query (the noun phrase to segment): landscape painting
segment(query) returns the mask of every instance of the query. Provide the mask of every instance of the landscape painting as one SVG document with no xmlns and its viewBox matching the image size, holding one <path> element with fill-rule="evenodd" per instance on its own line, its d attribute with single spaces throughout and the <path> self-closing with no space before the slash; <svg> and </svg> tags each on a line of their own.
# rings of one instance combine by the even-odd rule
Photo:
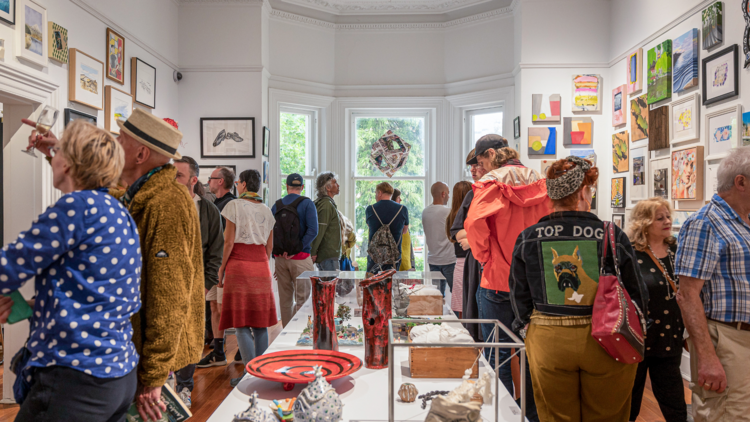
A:
<svg viewBox="0 0 750 422">
<path fill-rule="evenodd" d="M 0 20 L 9 23 L 7 24 L 15 25 L 15 17 L 16 15 L 15 10 L 16 4 L 16 0 L 0 0 Z"/>
<path fill-rule="evenodd" d="M 699 86 L 699 66 L 698 57 L 699 53 L 698 40 L 698 29 L 693 29 L 674 40 L 673 60 L 674 64 L 673 79 L 674 92 L 679 93 L 691 88 Z"/>
<path fill-rule="evenodd" d="M 672 89 L 672 40 L 665 40 L 663 43 L 659 44 L 648 51 L 648 80 L 647 84 L 648 104 L 652 104 L 671 97 Z"/>
<path fill-rule="evenodd" d="M 632 141 L 635 142 L 647 138 L 649 135 L 649 107 L 647 103 L 647 95 L 642 95 L 631 100 L 630 111 L 630 130 L 632 134 Z"/>
<path fill-rule="evenodd" d="M 572 80 L 573 86 L 573 95 L 572 112 L 598 111 L 601 109 L 600 92 L 601 86 L 601 76 L 594 74 L 578 74 L 573 76 Z"/>
<path fill-rule="evenodd" d="M 593 127 L 594 123 L 591 117 L 566 117 L 563 119 L 564 139 L 563 146 L 584 145 L 591 145 L 593 138 Z"/>
<path fill-rule="evenodd" d="M 115 134 L 119 134 L 119 127 L 116 122 L 119 120 L 124 121 L 129 117 L 133 109 L 133 97 L 128 93 L 118 89 L 108 84 L 105 89 L 105 129 Z"/>
<path fill-rule="evenodd" d="M 40 56 L 43 56 L 43 35 L 44 21 L 42 12 L 27 4 L 24 6 L 25 22 L 25 38 L 24 49 Z"/>
<path fill-rule="evenodd" d="M 632 94 L 642 90 L 642 73 L 643 51 L 641 47 L 628 56 L 627 65 L 627 93 Z"/>
<path fill-rule="evenodd" d="M 626 123 L 624 98 L 625 96 L 626 86 L 622 85 L 614 89 L 612 94 L 613 102 L 613 117 L 612 115 L 613 126 L 617 126 L 622 125 Z"/>
<path fill-rule="evenodd" d="M 558 94 L 553 94 L 549 96 L 548 104 L 544 104 L 543 99 L 543 94 L 532 94 L 532 122 L 536 123 L 553 122 L 559 122 L 561 114 L 561 96 Z"/>
<path fill-rule="evenodd" d="M 672 152 L 671 167 L 671 197 L 675 200 L 693 200 L 702 198 L 703 164 L 703 146 L 696 146 L 689 148 Z"/>
<path fill-rule="evenodd" d="M 528 155 L 556 155 L 556 149 L 557 129 L 553 127 L 532 127 L 528 129 Z"/>
<path fill-rule="evenodd" d="M 613 172 L 618 173 L 629 172 L 629 147 L 628 130 L 612 135 L 613 166 Z"/>
<path fill-rule="evenodd" d="M 717 1 L 702 11 L 702 25 L 703 29 L 702 34 L 702 47 L 706 50 L 711 48 L 721 43 L 723 39 L 723 6 L 721 1 Z"/>
<path fill-rule="evenodd" d="M 17 0 L 18 6 L 17 15 L 17 19 L 15 27 L 16 44 L 14 50 L 17 57 L 24 59 L 41 66 L 48 66 L 48 59 L 49 29 L 47 19 L 47 10 L 43 7 L 31 0 Z"/>
<path fill-rule="evenodd" d="M 626 180 L 625 177 L 619 177 L 617 178 L 613 178 L 611 182 L 611 208 L 625 208 L 625 184 Z"/>
<path fill-rule="evenodd" d="M 101 110 L 103 106 L 104 66 L 102 62 L 74 48 L 71 48 L 69 54 L 70 63 L 68 92 L 70 101 L 76 102 Z"/>
</svg>

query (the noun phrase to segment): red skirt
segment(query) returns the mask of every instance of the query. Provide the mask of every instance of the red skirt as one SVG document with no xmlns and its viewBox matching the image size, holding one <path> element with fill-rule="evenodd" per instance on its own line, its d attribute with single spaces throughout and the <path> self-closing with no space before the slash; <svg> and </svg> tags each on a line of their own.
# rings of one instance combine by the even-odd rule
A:
<svg viewBox="0 0 750 422">
<path fill-rule="evenodd" d="M 252 245 L 235 243 L 225 270 L 223 295 L 220 324 L 219 330 L 246 327 L 262 328 L 274 326 L 278 322 L 272 286 L 272 277 L 264 245 Z"/>
</svg>

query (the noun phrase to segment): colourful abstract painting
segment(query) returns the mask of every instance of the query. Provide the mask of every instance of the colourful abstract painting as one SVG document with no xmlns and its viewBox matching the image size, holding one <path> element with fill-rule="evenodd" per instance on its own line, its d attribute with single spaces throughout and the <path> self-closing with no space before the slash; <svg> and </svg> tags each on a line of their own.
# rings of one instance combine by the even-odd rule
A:
<svg viewBox="0 0 750 422">
<path fill-rule="evenodd" d="M 746 112 L 742 114 L 743 125 L 743 129 L 742 136 L 743 146 L 746 145 L 750 144 L 750 112 Z"/>
<path fill-rule="evenodd" d="M 649 135 L 649 108 L 647 102 L 647 95 L 642 95 L 631 100 L 630 109 L 630 130 L 632 134 L 632 141 L 635 142 L 647 138 Z"/>
<path fill-rule="evenodd" d="M 697 186 L 699 179 L 697 174 L 698 168 L 698 152 L 699 148 L 695 147 L 672 152 L 671 169 L 671 178 L 672 182 L 671 193 L 672 199 L 676 200 L 689 199 L 697 199 Z"/>
<path fill-rule="evenodd" d="M 698 40 L 698 29 L 693 29 L 674 40 L 673 60 L 674 64 L 673 79 L 674 92 L 680 93 L 690 88 L 698 86 L 699 65 L 698 58 L 699 53 Z"/>
<path fill-rule="evenodd" d="M 642 74 L 643 51 L 641 47 L 628 56 L 627 63 L 627 94 L 633 94 L 642 90 L 643 77 Z"/>
<path fill-rule="evenodd" d="M 611 208 L 624 208 L 626 199 L 625 194 L 625 189 L 626 177 L 619 177 L 611 179 Z"/>
<path fill-rule="evenodd" d="M 626 85 L 622 85 L 614 89 L 612 94 L 613 108 L 613 114 L 612 116 L 613 126 L 617 126 L 622 125 L 626 123 L 625 112 L 625 104 L 624 102 L 626 94 Z"/>
<path fill-rule="evenodd" d="M 629 172 L 629 146 L 628 131 L 624 131 L 612 135 L 613 166 L 613 172 L 616 173 Z"/>
<path fill-rule="evenodd" d="M 648 90 L 648 104 L 652 104 L 671 97 L 672 89 L 672 40 L 667 40 L 648 51 L 648 80 L 647 84 Z"/>
<path fill-rule="evenodd" d="M 593 127 L 594 123 L 591 117 L 564 117 L 563 122 L 564 137 L 563 142 L 564 146 L 581 145 L 591 145 L 593 138 Z"/>
<path fill-rule="evenodd" d="M 702 46 L 705 51 L 721 43 L 723 39 L 723 7 L 721 1 L 717 1 L 702 11 Z"/>
<path fill-rule="evenodd" d="M 553 127 L 532 127 L 528 129 L 528 155 L 556 155 L 556 149 L 557 129 Z"/>
<path fill-rule="evenodd" d="M 572 111 L 576 112 L 585 111 L 598 111 L 601 109 L 600 92 L 601 76 L 593 74 L 578 74 L 573 76 L 572 80 L 573 86 L 573 96 Z"/>
<path fill-rule="evenodd" d="M 48 24 L 49 30 L 48 55 L 49 57 L 62 63 L 68 63 L 68 30 L 55 23 L 50 21 Z"/>
<path fill-rule="evenodd" d="M 543 102 L 543 94 L 532 94 L 532 121 L 536 123 L 555 122 L 559 122 L 561 115 L 561 96 L 558 94 L 549 95 L 549 101 L 546 106 Z"/>
</svg>

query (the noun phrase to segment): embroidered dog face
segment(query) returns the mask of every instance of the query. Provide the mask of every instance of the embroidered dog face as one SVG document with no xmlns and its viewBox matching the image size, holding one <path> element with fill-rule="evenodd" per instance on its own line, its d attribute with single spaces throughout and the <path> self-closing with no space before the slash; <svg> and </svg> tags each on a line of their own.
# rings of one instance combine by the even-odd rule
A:
<svg viewBox="0 0 750 422">
<path fill-rule="evenodd" d="M 554 266 L 554 270 L 557 281 L 558 289 L 563 292 L 564 292 L 567 287 L 577 291 L 581 284 L 581 280 L 578 274 L 578 269 L 582 267 L 583 264 L 578 247 L 576 247 L 572 255 L 558 255 L 555 249 L 551 249 L 553 256 L 552 262 Z"/>
</svg>

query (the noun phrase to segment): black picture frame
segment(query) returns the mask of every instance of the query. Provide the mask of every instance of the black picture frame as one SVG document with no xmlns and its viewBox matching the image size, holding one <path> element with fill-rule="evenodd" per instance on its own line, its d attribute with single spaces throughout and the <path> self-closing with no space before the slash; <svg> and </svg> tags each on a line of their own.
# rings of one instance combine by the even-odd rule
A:
<svg viewBox="0 0 750 422">
<path fill-rule="evenodd" d="M 255 137 L 255 117 L 208 117 L 206 118 L 200 118 L 200 132 L 201 154 L 201 158 L 256 158 Z M 204 133 L 205 125 L 209 122 L 220 122 L 223 121 L 229 122 L 236 121 L 249 121 L 251 126 L 250 134 L 245 134 L 246 136 L 250 135 L 251 147 L 251 154 L 243 154 L 237 155 L 212 153 L 207 155 L 205 146 L 206 140 L 204 136 L 208 135 Z M 208 142 L 216 142 L 215 140 Z"/>
<path fill-rule="evenodd" d="M 224 167 L 229 168 L 234 172 L 236 182 L 238 174 L 237 175 L 236 165 L 223 164 L 209 165 L 203 165 L 199 164 L 199 179 L 198 183 L 202 183 L 208 192 L 208 183 L 204 183 L 200 180 L 210 175 L 216 168 L 220 167 Z M 237 194 L 236 184 L 234 184 L 230 192 L 236 196 Z"/>
<path fill-rule="evenodd" d="M 16 9 L 17 3 L 16 5 L 16 0 L 11 0 L 9 1 L 10 9 L 13 11 L 12 16 L 13 20 L 5 19 L 7 18 L 0 17 L 0 21 L 6 22 L 7 23 L 11 25 L 15 25 L 16 23 Z M 7 45 L 6 48 L 7 50 Z"/>
<path fill-rule="evenodd" d="M 521 137 L 520 122 L 520 116 L 516 117 L 513 121 L 514 135 L 514 139 L 517 139 Z"/>
<path fill-rule="evenodd" d="M 145 107 L 152 109 L 156 109 L 156 95 L 157 69 L 153 66 L 141 59 L 137 57 L 131 57 L 131 92 L 134 98 L 134 102 Z M 139 62 L 153 69 L 154 74 L 152 84 L 153 82 L 153 103 L 151 104 L 139 100 L 137 87 L 138 73 L 138 64 Z"/>
<path fill-rule="evenodd" d="M 263 126 L 263 138 L 262 155 L 265 157 L 269 157 L 270 141 L 270 130 L 267 126 Z"/>
<path fill-rule="evenodd" d="M 722 101 L 739 95 L 739 64 L 738 60 L 739 48 L 737 44 L 734 44 L 702 60 L 702 72 L 703 76 L 702 89 L 703 105 L 708 105 Z M 708 97 L 707 92 L 707 86 L 709 79 L 706 72 L 708 64 L 712 61 L 728 54 L 732 54 L 734 63 L 733 67 L 734 71 L 734 76 L 733 81 L 734 87 L 733 91 L 711 98 Z"/>
<path fill-rule="evenodd" d="M 612 222 L 616 224 L 620 229 L 625 230 L 625 214 L 617 213 L 613 213 Z M 616 220 L 617 217 L 620 217 L 621 219 L 620 225 L 617 225 Z"/>
<path fill-rule="evenodd" d="M 84 120 L 96 126 L 97 124 L 97 116 L 88 114 L 71 108 L 66 108 L 64 111 L 64 127 L 67 127 L 72 122 L 76 120 Z"/>
</svg>

